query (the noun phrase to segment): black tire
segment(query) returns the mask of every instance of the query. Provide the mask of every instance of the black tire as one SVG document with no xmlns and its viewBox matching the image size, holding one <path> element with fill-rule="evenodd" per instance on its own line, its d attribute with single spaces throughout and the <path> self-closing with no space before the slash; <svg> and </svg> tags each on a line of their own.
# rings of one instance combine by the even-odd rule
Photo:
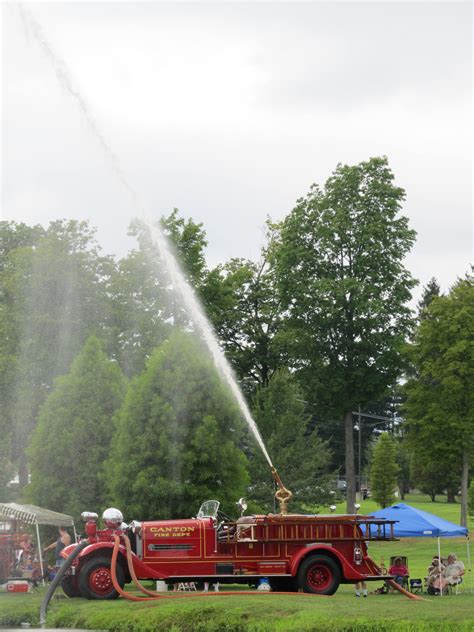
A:
<svg viewBox="0 0 474 632">
<path fill-rule="evenodd" d="M 303 589 L 304 592 L 308 593 L 324 595 L 333 595 L 337 590 L 339 586 L 341 578 L 341 573 L 338 565 L 331 557 L 320 554 L 318 555 L 313 555 L 304 560 L 300 565 L 297 576 L 297 581 L 298 587 Z"/>
<path fill-rule="evenodd" d="M 61 587 L 64 593 L 70 598 L 79 597 L 81 594 L 76 582 L 74 581 L 74 577 L 69 575 L 63 578 L 61 582 Z"/>
<path fill-rule="evenodd" d="M 294 579 L 290 578 L 270 578 L 269 581 L 272 591 L 279 592 L 296 592 L 298 588 L 296 583 Z"/>
<path fill-rule="evenodd" d="M 91 559 L 84 564 L 80 570 L 78 585 L 81 595 L 87 599 L 100 600 L 108 600 L 117 598 L 119 595 L 113 586 L 111 576 L 111 559 L 108 557 L 97 557 Z M 125 575 L 121 565 L 118 561 L 116 568 L 117 581 L 122 589 L 125 584 Z"/>
</svg>

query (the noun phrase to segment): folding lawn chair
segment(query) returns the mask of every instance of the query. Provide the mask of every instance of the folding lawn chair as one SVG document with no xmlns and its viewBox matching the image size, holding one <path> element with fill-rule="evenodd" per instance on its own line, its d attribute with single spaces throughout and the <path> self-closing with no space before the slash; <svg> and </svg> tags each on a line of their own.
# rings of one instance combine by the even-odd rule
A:
<svg viewBox="0 0 474 632">
<path fill-rule="evenodd" d="M 421 578 L 415 578 L 409 580 L 409 587 L 410 592 L 415 593 L 413 594 L 423 593 L 423 582 Z"/>
<path fill-rule="evenodd" d="M 399 555 L 395 555 L 397 556 L 392 556 L 390 559 L 390 568 L 393 566 L 396 559 L 400 559 L 402 560 L 402 564 L 407 568 L 408 568 L 408 558 L 405 556 Z M 410 577 L 406 576 L 403 581 L 402 587 L 407 590 L 409 589 L 409 578 Z"/>
</svg>

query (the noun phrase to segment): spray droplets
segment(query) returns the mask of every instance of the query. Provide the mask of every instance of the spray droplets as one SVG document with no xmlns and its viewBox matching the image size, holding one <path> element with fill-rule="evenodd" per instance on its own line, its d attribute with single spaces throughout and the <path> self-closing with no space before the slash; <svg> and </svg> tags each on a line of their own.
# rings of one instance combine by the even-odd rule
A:
<svg viewBox="0 0 474 632">
<path fill-rule="evenodd" d="M 172 248 L 160 226 L 154 223 L 140 196 L 127 177 L 118 158 L 97 123 L 89 106 L 84 98 L 64 60 L 56 53 L 46 37 L 40 24 L 22 4 L 18 3 L 20 14 L 27 31 L 31 33 L 51 63 L 59 83 L 66 93 L 72 98 L 87 122 L 90 130 L 102 149 L 113 172 L 130 196 L 132 205 L 139 215 L 139 220 L 147 230 L 154 246 L 160 254 L 170 278 L 173 289 L 181 298 L 191 322 L 202 338 L 220 374 L 227 384 L 236 400 L 243 415 L 270 466 L 273 466 L 263 441 L 230 365 L 220 347 L 215 334 L 193 289 L 186 279 L 174 254 Z"/>
</svg>

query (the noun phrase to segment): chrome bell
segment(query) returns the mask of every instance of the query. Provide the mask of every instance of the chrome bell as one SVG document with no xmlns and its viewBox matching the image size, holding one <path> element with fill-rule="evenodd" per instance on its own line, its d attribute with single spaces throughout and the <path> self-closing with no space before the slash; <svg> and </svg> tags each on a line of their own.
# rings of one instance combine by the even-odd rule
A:
<svg viewBox="0 0 474 632">
<path fill-rule="evenodd" d="M 115 508 L 108 508 L 102 513 L 102 518 L 104 522 L 107 527 L 116 529 L 121 527 L 123 520 L 123 515 L 121 511 Z"/>
</svg>

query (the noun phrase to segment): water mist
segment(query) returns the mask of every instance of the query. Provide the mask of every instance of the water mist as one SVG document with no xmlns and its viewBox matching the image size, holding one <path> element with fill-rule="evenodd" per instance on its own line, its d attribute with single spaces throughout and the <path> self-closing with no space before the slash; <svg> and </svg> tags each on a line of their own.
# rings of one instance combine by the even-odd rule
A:
<svg viewBox="0 0 474 632">
<path fill-rule="evenodd" d="M 45 55 L 50 61 L 61 87 L 72 97 L 85 119 L 93 135 L 101 147 L 114 173 L 131 198 L 133 207 L 137 209 L 140 222 L 147 228 L 153 244 L 161 256 L 174 290 L 180 295 L 187 310 L 188 316 L 201 336 L 220 374 L 227 384 L 238 404 L 242 414 L 262 451 L 275 477 L 276 473 L 263 441 L 230 365 L 220 347 L 215 334 L 193 289 L 186 279 L 175 256 L 166 236 L 159 225 L 154 222 L 139 193 L 132 185 L 122 167 L 118 158 L 97 123 L 90 108 L 73 80 L 72 75 L 63 59 L 56 53 L 47 39 L 40 24 L 22 4 L 18 3 L 21 18 L 27 31 L 31 32 Z"/>
</svg>

